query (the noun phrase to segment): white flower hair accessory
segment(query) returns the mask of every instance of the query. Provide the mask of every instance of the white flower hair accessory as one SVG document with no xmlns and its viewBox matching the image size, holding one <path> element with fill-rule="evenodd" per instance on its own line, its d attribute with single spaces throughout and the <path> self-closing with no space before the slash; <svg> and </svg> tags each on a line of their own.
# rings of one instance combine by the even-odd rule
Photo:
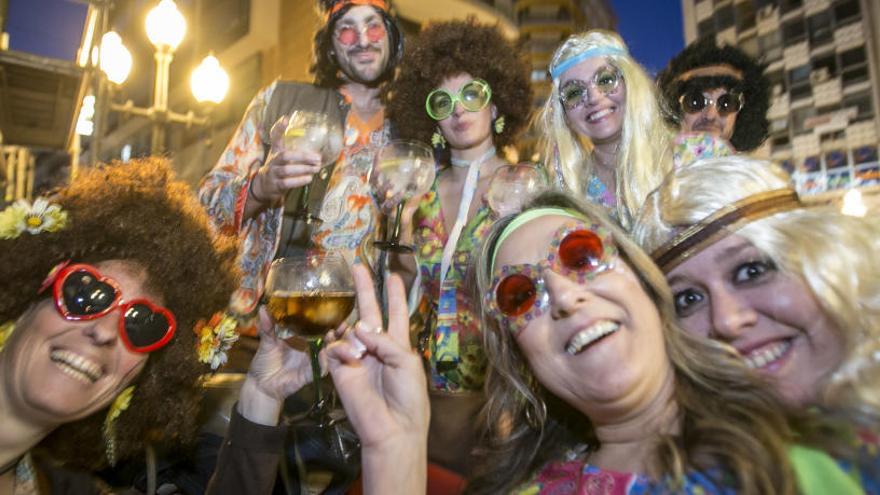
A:
<svg viewBox="0 0 880 495">
<path fill-rule="evenodd" d="M 226 313 L 219 312 L 214 314 L 207 323 L 201 320 L 194 326 L 194 331 L 198 337 L 197 350 L 198 357 L 200 362 L 210 365 L 212 370 L 216 370 L 227 362 L 228 352 L 240 336 L 237 332 L 238 322 L 234 316 Z"/>
<path fill-rule="evenodd" d="M 32 204 L 24 199 L 20 199 L 0 213 L 0 239 L 16 239 L 25 232 L 34 235 L 44 232 L 56 232 L 67 226 L 67 212 L 63 211 L 59 205 L 50 203 L 44 198 L 37 198 Z"/>
</svg>

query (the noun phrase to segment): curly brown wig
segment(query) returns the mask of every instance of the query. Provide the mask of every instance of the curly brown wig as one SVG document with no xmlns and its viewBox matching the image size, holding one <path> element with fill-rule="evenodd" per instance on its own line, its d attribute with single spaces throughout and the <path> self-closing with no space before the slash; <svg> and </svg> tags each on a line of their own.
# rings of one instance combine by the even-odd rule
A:
<svg viewBox="0 0 880 495">
<path fill-rule="evenodd" d="M 56 233 L 24 234 L 17 238 L 0 242 L 0 321 L 13 321 L 46 296 L 37 294 L 42 282 L 54 266 L 66 260 L 93 264 L 109 260 L 121 260 L 133 263 L 146 271 L 146 288 L 162 296 L 165 305 L 175 316 L 179 326 L 169 345 L 150 354 L 143 370 L 133 382 L 136 387 L 130 406 L 116 422 L 117 458 L 121 460 L 143 449 L 145 441 L 164 441 L 187 442 L 193 438 L 201 395 L 199 377 L 209 369 L 197 361 L 194 325 L 197 321 L 225 308 L 237 283 L 236 248 L 234 240 L 215 236 L 205 213 L 187 184 L 177 180 L 165 159 L 153 158 L 98 167 L 83 172 L 50 200 L 68 213 L 67 227 Z M 41 443 L 51 458 L 74 467 L 94 470 L 104 466 L 105 457 L 102 427 L 108 407 L 90 416 L 59 427 Z"/>
<path fill-rule="evenodd" d="M 349 4 L 332 14 L 323 27 L 316 32 L 313 42 L 313 61 L 309 71 L 314 75 L 314 84 L 318 86 L 331 89 L 340 87 L 344 82 L 339 75 L 340 68 L 334 53 L 332 40 L 335 24 L 355 4 Z M 403 33 L 395 17 L 392 13 L 393 6 L 391 0 L 385 0 L 388 12 L 374 7 L 382 16 L 389 38 L 389 59 L 384 71 L 374 83 L 378 86 L 392 79 L 396 67 L 403 57 L 404 47 L 404 40 Z M 328 14 L 337 4 L 346 0 L 318 0 L 317 9 L 322 18 Z"/>
<path fill-rule="evenodd" d="M 661 94 L 662 105 L 668 121 L 675 126 L 680 126 L 681 114 L 678 101 L 681 95 L 692 89 L 703 90 L 721 87 L 742 92 L 745 102 L 737 117 L 733 134 L 730 141 L 737 150 L 743 152 L 753 151 L 767 139 L 769 128 L 769 122 L 766 117 L 770 102 L 770 81 L 764 73 L 764 65 L 738 48 L 728 45 L 718 47 L 714 37 L 706 37 L 691 44 L 671 60 L 667 66 L 657 75 L 657 84 Z M 679 75 L 696 68 L 719 64 L 729 65 L 742 72 L 743 76 L 742 80 L 722 80 L 729 78 L 695 77 L 684 82 L 678 80 Z"/>
<path fill-rule="evenodd" d="M 529 67 L 519 49 L 506 40 L 497 27 L 477 23 L 474 18 L 463 21 L 453 21 L 432 23 L 422 31 L 407 51 L 397 77 L 389 86 L 389 101 L 385 110 L 400 137 L 429 143 L 438 123 L 426 114 L 425 102 L 429 93 L 440 85 L 444 79 L 465 73 L 488 82 L 492 91 L 492 101 L 498 109 L 498 115 L 505 117 L 505 126 L 502 134 L 493 134 L 495 145 L 501 147 L 511 144 L 528 122 L 532 101 L 532 91 L 529 80 Z"/>
</svg>

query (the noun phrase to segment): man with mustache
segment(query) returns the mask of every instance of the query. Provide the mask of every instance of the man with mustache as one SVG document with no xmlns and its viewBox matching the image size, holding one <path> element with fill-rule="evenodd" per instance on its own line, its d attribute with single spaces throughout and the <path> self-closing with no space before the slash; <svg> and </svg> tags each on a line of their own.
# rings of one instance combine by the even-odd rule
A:
<svg viewBox="0 0 880 495">
<path fill-rule="evenodd" d="M 707 37 L 693 43 L 673 58 L 656 79 L 661 95 L 661 104 L 667 116 L 667 120 L 685 133 L 701 132 L 711 134 L 729 141 L 738 152 L 750 152 L 760 146 L 768 136 L 769 123 L 766 116 L 769 105 L 770 83 L 763 71 L 764 67 L 753 58 L 738 48 L 728 45 L 717 47 L 714 37 Z"/>
<path fill-rule="evenodd" d="M 244 274 L 240 287 L 232 297 L 231 310 L 242 315 L 253 314 L 263 291 L 266 276 L 271 260 L 311 250 L 340 252 L 350 262 L 367 257 L 360 247 L 373 244 L 365 238 L 375 235 L 378 211 L 372 198 L 367 178 L 374 153 L 389 139 L 389 126 L 384 117 L 384 106 L 380 98 L 383 85 L 391 78 L 403 52 L 403 34 L 391 12 L 391 0 L 319 0 L 318 8 L 326 23 L 314 37 L 313 84 L 278 80 L 260 91 L 253 99 L 242 121 L 213 170 L 203 179 L 199 193 L 201 200 L 221 232 L 237 235 L 241 243 L 241 267 Z M 283 135 L 290 117 L 296 111 L 321 112 L 343 130 L 343 150 L 334 164 L 322 163 L 321 153 L 283 146 Z M 311 184 L 305 203 L 310 214 L 320 218 L 306 225 L 301 196 L 305 184 Z"/>
</svg>

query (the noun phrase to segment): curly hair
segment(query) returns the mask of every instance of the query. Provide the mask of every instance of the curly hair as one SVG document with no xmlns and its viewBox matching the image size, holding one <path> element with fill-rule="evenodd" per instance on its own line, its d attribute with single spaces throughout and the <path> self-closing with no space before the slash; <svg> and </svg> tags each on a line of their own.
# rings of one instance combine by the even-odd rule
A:
<svg viewBox="0 0 880 495">
<path fill-rule="evenodd" d="M 439 86 L 444 79 L 466 73 L 473 77 L 485 80 L 491 88 L 493 104 L 497 107 L 498 115 L 505 117 L 505 127 L 501 134 L 493 134 L 495 146 L 501 147 L 512 144 L 529 120 L 532 96 L 527 64 L 519 49 L 506 40 L 497 27 L 478 23 L 473 17 L 467 20 L 431 23 L 423 30 L 407 52 L 397 77 L 388 87 L 389 97 L 386 111 L 400 137 L 429 143 L 438 123 L 426 114 L 425 103 L 428 94 Z"/>
<path fill-rule="evenodd" d="M 672 295 L 663 275 L 646 254 L 618 227 L 613 224 L 599 207 L 557 192 L 550 192 L 535 198 L 523 211 L 543 207 L 554 207 L 574 210 L 611 231 L 622 259 L 639 278 L 642 286 L 657 307 L 663 327 L 665 347 L 674 371 L 674 397 L 680 412 L 680 432 L 670 435 L 658 435 L 653 462 L 648 474 L 655 480 L 674 484 L 668 492 L 680 492 L 674 485 L 689 472 L 699 472 L 738 492 L 794 494 L 796 489 L 785 447 L 796 438 L 796 432 L 809 431 L 814 425 L 804 419 L 804 430 L 795 429 L 787 410 L 758 377 L 749 372 L 730 347 L 689 335 L 678 327 L 672 303 Z M 483 311 L 484 344 L 490 364 L 486 385 L 487 404 L 483 411 L 487 434 L 483 440 L 486 456 L 483 469 L 467 488 L 470 493 L 506 493 L 525 481 L 546 462 L 564 459 L 566 454 L 587 444 L 595 447 L 597 441 L 590 420 L 538 383 L 511 332 L 501 327 L 496 320 Z M 498 221 L 483 243 L 478 264 L 478 295 L 488 292 L 492 278 L 490 267 L 502 230 L 518 215 L 511 215 Z"/>
<path fill-rule="evenodd" d="M 823 406 L 856 415 L 863 413 L 880 415 L 880 364 L 875 357 L 880 350 L 880 267 L 876 262 L 875 254 L 880 248 L 880 220 L 869 216 L 862 218 L 846 216 L 833 206 L 821 207 L 817 206 L 780 212 L 745 224 L 735 232 L 766 254 L 780 269 L 803 281 L 839 331 L 848 353 L 840 365 L 821 386 L 817 395 Z M 731 156 L 696 161 L 671 173 L 660 187 L 650 195 L 633 231 L 634 239 L 647 251 L 653 251 L 679 232 L 699 222 L 719 209 L 753 195 L 791 187 L 788 174 L 771 162 L 739 156 Z"/>
<path fill-rule="evenodd" d="M 657 76 L 657 85 L 661 94 L 662 106 L 667 121 L 674 126 L 680 126 L 682 117 L 679 102 L 680 96 L 691 89 L 704 90 L 721 87 L 742 92 L 745 102 L 743 108 L 738 112 L 733 133 L 730 140 L 733 145 L 738 151 L 745 152 L 752 151 L 761 145 L 767 138 L 769 129 L 769 122 L 766 117 L 770 102 L 770 80 L 764 73 L 765 66 L 738 48 L 731 45 L 717 46 L 714 37 L 705 37 L 692 43 L 672 59 L 667 66 Z M 725 81 L 714 77 L 695 77 L 685 81 L 677 80 L 682 74 L 693 69 L 712 65 L 728 65 L 742 72 L 742 78 Z"/>
<path fill-rule="evenodd" d="M 336 23 L 354 5 L 350 4 L 342 7 L 329 18 L 323 27 L 316 32 L 313 41 L 313 62 L 309 69 L 314 77 L 314 84 L 320 87 L 332 89 L 340 87 L 344 82 L 339 75 L 340 68 L 333 50 L 333 35 Z M 378 86 L 392 80 L 396 67 L 402 59 L 404 50 L 404 40 L 403 33 L 395 17 L 391 12 L 393 7 L 391 0 L 385 0 L 388 12 L 374 7 L 382 17 L 388 36 L 390 55 L 384 71 L 374 83 Z M 319 0 L 316 7 L 322 18 L 337 4 L 346 0 Z"/>
<path fill-rule="evenodd" d="M 619 222 L 628 229 L 648 193 L 658 185 L 672 165 L 671 141 L 672 133 L 664 121 L 659 105 L 655 86 L 645 71 L 631 56 L 624 42 L 617 33 L 603 30 L 592 30 L 570 36 L 555 51 L 550 64 L 550 71 L 593 49 L 610 49 L 617 53 L 603 56 L 607 63 L 621 72 L 626 90 L 626 100 L 619 149 L 615 161 L 616 193 L 617 201 L 616 211 Z M 542 136 L 543 156 L 567 188 L 577 195 L 584 196 L 587 191 L 588 182 L 595 169 L 591 142 L 573 130 L 568 124 L 566 112 L 560 101 L 560 81 L 556 77 L 552 82 L 550 95 L 535 119 Z"/>
<path fill-rule="evenodd" d="M 50 200 L 69 214 L 67 227 L 57 232 L 47 232 L 0 241 L 0 321 L 14 321 L 46 296 L 37 294 L 42 282 L 54 267 L 67 260 L 86 263 L 120 260 L 146 271 L 146 288 L 160 295 L 177 320 L 178 330 L 168 345 L 149 354 L 145 367 L 134 381 L 136 388 L 129 407 L 117 420 L 117 458 L 121 460 L 143 449 L 145 441 L 189 442 L 194 436 L 198 409 L 201 397 L 200 376 L 208 370 L 197 361 L 193 328 L 197 320 L 225 308 L 237 283 L 238 271 L 235 262 L 237 251 L 234 239 L 216 237 L 207 217 L 188 185 L 176 179 L 167 162 L 157 157 L 124 163 L 116 163 L 84 171 Z M 60 426 L 40 444 L 53 459 L 72 466 L 92 470 L 102 467 L 105 462 L 102 426 L 108 407 L 88 417 Z"/>
</svg>

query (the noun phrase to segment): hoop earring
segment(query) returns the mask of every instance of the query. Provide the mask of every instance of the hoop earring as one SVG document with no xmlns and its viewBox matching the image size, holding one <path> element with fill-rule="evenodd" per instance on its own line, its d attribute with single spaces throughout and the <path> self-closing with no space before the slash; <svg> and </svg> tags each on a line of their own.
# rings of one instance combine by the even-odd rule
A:
<svg viewBox="0 0 880 495">
<path fill-rule="evenodd" d="M 445 149 L 447 142 L 444 136 L 438 127 L 432 135 L 431 140 L 432 145 L 436 148 Z"/>
</svg>

